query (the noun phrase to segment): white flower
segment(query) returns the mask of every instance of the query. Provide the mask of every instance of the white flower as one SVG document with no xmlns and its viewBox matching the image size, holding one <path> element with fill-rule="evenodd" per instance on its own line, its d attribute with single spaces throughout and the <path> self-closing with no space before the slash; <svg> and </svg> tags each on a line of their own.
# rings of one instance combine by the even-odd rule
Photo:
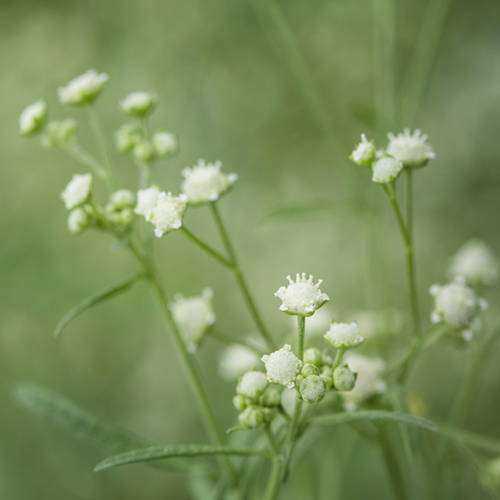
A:
<svg viewBox="0 0 500 500">
<path fill-rule="evenodd" d="M 194 352 L 202 338 L 211 325 L 215 324 L 216 318 L 213 309 L 212 303 L 213 291 L 209 288 L 205 288 L 200 296 L 189 297 L 185 298 L 182 294 L 177 294 L 169 305 L 177 325 L 190 351 Z"/>
<path fill-rule="evenodd" d="M 179 148 L 178 140 L 176 136 L 170 132 L 164 131 L 157 131 L 153 136 L 152 141 L 153 147 L 157 155 L 161 157 L 170 156 L 177 152 Z"/>
<path fill-rule="evenodd" d="M 422 135 L 420 130 L 416 129 L 412 135 L 410 129 L 406 128 L 404 132 L 395 136 L 391 133 L 388 134 L 389 142 L 386 153 L 403 162 L 404 166 L 410 168 L 417 168 L 426 165 L 429 160 L 435 158 L 435 154 L 430 144 L 426 143 L 428 137 L 426 133 Z"/>
<path fill-rule="evenodd" d="M 496 257 L 490 247 L 480 240 L 469 240 L 454 256 L 449 270 L 452 277 L 463 276 L 467 282 L 473 285 L 493 285 L 498 281 L 499 275 L 499 266 Z"/>
<path fill-rule="evenodd" d="M 349 324 L 347 323 L 334 323 L 331 324 L 329 331 L 324 336 L 325 340 L 333 347 L 337 349 L 352 349 L 357 347 L 364 342 L 365 338 L 360 335 L 358 325 L 354 322 Z"/>
<path fill-rule="evenodd" d="M 241 378 L 237 386 L 236 391 L 239 395 L 252 399 L 257 399 L 261 395 L 268 385 L 268 381 L 265 374 L 260 371 L 252 370 L 244 374 Z"/>
<path fill-rule="evenodd" d="M 107 74 L 103 73 L 99 74 L 93 69 L 92 69 L 72 80 L 64 87 L 58 87 L 59 101 L 64 104 L 69 104 L 77 106 L 86 105 L 92 103 L 100 93 L 105 83 L 109 78 Z"/>
<path fill-rule="evenodd" d="M 357 146 L 355 150 L 353 150 L 350 159 L 357 164 L 361 166 L 370 167 L 375 159 L 376 155 L 376 149 L 373 141 L 368 141 L 365 134 L 361 134 L 361 142 Z"/>
<path fill-rule="evenodd" d="M 120 103 L 120 108 L 126 113 L 132 116 L 143 116 L 151 110 L 158 101 L 158 97 L 156 93 L 152 91 L 138 91 L 130 94 L 122 101 Z"/>
<path fill-rule="evenodd" d="M 152 186 L 148 188 L 137 191 L 137 204 L 134 212 L 147 218 L 148 214 L 153 210 L 157 203 L 160 190 L 157 186 Z"/>
<path fill-rule="evenodd" d="M 39 131 L 44 125 L 47 118 L 47 103 L 42 99 L 27 107 L 21 114 L 19 120 L 19 131 L 21 135 L 32 135 Z"/>
<path fill-rule="evenodd" d="M 87 174 L 81 175 L 75 174 L 64 190 L 61 196 L 65 204 L 66 209 L 72 209 L 82 204 L 87 201 L 91 193 L 92 187 L 92 174 Z"/>
<path fill-rule="evenodd" d="M 129 207 L 133 207 L 135 204 L 135 196 L 133 192 L 127 189 L 120 189 L 112 194 L 110 198 L 110 204 L 116 209 L 121 209 Z"/>
<path fill-rule="evenodd" d="M 128 123 L 123 125 L 115 132 L 114 137 L 115 141 L 115 145 L 118 151 L 124 153 L 131 152 L 134 148 L 137 143 L 142 140 L 142 134 L 140 129 L 137 124 L 132 124 Z"/>
<path fill-rule="evenodd" d="M 265 365 L 267 373 L 267 378 L 270 382 L 286 386 L 290 389 L 294 387 L 296 378 L 301 368 L 302 363 L 295 355 L 292 351 L 290 345 L 286 344 L 284 347 L 268 355 L 264 355 L 261 359 Z"/>
<path fill-rule="evenodd" d="M 477 297 L 473 290 L 465 285 L 463 278 L 459 277 L 453 282 L 443 286 L 437 285 L 431 285 L 429 292 L 434 297 L 435 303 L 435 308 L 431 315 L 431 322 L 436 323 L 443 321 L 452 327 L 462 332 L 464 339 L 470 339 L 472 335 L 471 330 L 473 323 L 481 309 L 486 309 L 487 305 L 486 301 Z"/>
<path fill-rule="evenodd" d="M 187 207 L 187 197 L 182 194 L 178 197 L 174 197 L 171 193 L 162 192 L 158 194 L 157 202 L 153 209 L 149 210 L 145 218 L 155 226 L 155 236 L 160 237 L 173 230 L 178 229 L 182 226 L 182 219 Z"/>
<path fill-rule="evenodd" d="M 201 158 L 193 168 L 187 167 L 181 172 L 185 179 L 182 183 L 181 188 L 188 198 L 190 204 L 199 204 L 216 201 L 223 194 L 229 190 L 238 178 L 235 173 L 225 174 L 220 171 L 222 164 L 219 160 L 214 163 L 207 163 Z"/>
<path fill-rule="evenodd" d="M 385 362 L 381 359 L 377 358 L 371 358 L 348 351 L 343 358 L 350 370 L 357 375 L 355 386 L 348 392 L 340 392 L 344 400 L 344 405 L 347 410 L 352 411 L 361 403 L 374 395 L 384 393 L 387 389 L 387 385 L 381 378 L 381 374 L 386 366 Z"/>
<path fill-rule="evenodd" d="M 69 231 L 74 234 L 78 234 L 88 227 L 91 221 L 92 217 L 85 209 L 81 207 L 77 207 L 70 212 L 67 223 Z"/>
<path fill-rule="evenodd" d="M 330 300 L 327 294 L 322 293 L 319 287 L 323 280 L 319 280 L 315 286 L 313 283 L 313 278 L 311 275 L 306 280 L 306 274 L 302 272 L 302 276 L 297 273 L 295 282 L 288 276 L 289 285 L 286 287 L 281 287 L 274 295 L 282 300 L 281 310 L 289 314 L 295 315 L 310 316 L 326 302 Z"/>
<path fill-rule="evenodd" d="M 394 181 L 398 177 L 401 172 L 403 168 L 402 162 L 390 156 L 383 156 L 373 163 L 372 168 L 373 174 L 372 181 L 379 184 L 385 184 Z"/>
<path fill-rule="evenodd" d="M 234 380 L 251 369 L 258 366 L 260 359 L 254 351 L 242 345 L 232 345 L 225 349 L 222 354 L 219 365 L 219 373 L 222 379 L 227 380 Z"/>
</svg>

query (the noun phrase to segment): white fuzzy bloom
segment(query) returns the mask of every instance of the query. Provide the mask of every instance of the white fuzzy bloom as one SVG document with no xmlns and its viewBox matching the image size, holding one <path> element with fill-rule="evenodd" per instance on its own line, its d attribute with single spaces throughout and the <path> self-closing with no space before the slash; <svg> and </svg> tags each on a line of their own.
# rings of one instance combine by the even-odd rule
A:
<svg viewBox="0 0 500 500">
<path fill-rule="evenodd" d="M 228 191 L 239 177 L 235 173 L 225 174 L 220 171 L 222 164 L 219 160 L 214 163 L 207 163 L 201 158 L 193 168 L 187 167 L 181 172 L 185 179 L 182 183 L 181 188 L 188 198 L 190 204 L 199 204 L 216 201 L 222 195 Z"/>
<path fill-rule="evenodd" d="M 479 240 L 474 239 L 467 242 L 454 256 L 449 270 L 451 277 L 463 276 L 467 282 L 473 285 L 493 285 L 498 281 L 499 275 L 499 266 L 497 258 L 489 246 Z"/>
<path fill-rule="evenodd" d="M 110 198 L 110 204 L 116 209 L 121 209 L 134 206 L 136 201 L 135 196 L 133 192 L 127 189 L 120 189 L 112 194 Z"/>
<path fill-rule="evenodd" d="M 435 308 L 431 315 L 431 322 L 438 323 L 443 321 L 452 327 L 462 332 L 464 339 L 472 338 L 472 325 L 480 310 L 488 308 L 485 300 L 477 297 L 473 290 L 465 285 L 463 278 L 459 277 L 453 282 L 443 286 L 437 285 L 431 285 L 429 292 L 434 297 L 435 303 Z"/>
<path fill-rule="evenodd" d="M 77 106 L 91 104 L 100 93 L 104 85 L 109 79 L 108 75 L 105 73 L 98 74 L 94 69 L 92 69 L 72 80 L 64 87 L 58 87 L 58 93 L 60 102 L 64 104 L 69 104 Z"/>
<path fill-rule="evenodd" d="M 410 129 L 406 128 L 403 132 L 395 136 L 391 133 L 388 134 L 389 142 L 386 153 L 403 162 L 404 166 L 410 168 L 417 168 L 426 165 L 429 160 L 435 158 L 435 154 L 431 145 L 426 142 L 428 137 L 427 134 L 422 134 L 418 128 L 412 135 Z"/>
<path fill-rule="evenodd" d="M 350 323 L 332 323 L 329 330 L 324 336 L 326 342 L 336 349 L 352 349 L 357 347 L 364 342 L 365 338 L 360 335 L 357 323 L 354 322 Z"/>
<path fill-rule="evenodd" d="M 131 152 L 134 148 L 142 139 L 142 132 L 137 124 L 126 123 L 119 128 L 114 134 L 115 144 L 116 147 L 119 152 L 124 153 Z"/>
<path fill-rule="evenodd" d="M 213 291 L 209 288 L 205 288 L 202 292 L 201 296 L 188 297 L 178 294 L 174 297 L 174 301 L 169 303 L 169 307 L 172 312 L 175 321 L 187 345 L 190 352 L 194 352 L 202 338 L 211 325 L 215 324 L 216 318 L 213 309 L 212 303 Z"/>
<path fill-rule="evenodd" d="M 19 131 L 21 135 L 30 135 L 39 131 L 44 125 L 47 118 L 47 103 L 42 99 L 27 107 L 21 114 L 19 120 Z"/>
<path fill-rule="evenodd" d="M 61 196 L 65 204 L 66 209 L 72 209 L 82 204 L 87 201 L 91 193 L 92 187 L 92 174 L 87 174 L 81 175 L 75 174 L 64 190 Z"/>
<path fill-rule="evenodd" d="M 379 184 L 384 184 L 389 183 L 397 179 L 403 168 L 402 162 L 390 156 L 383 156 L 373 163 L 372 168 L 373 175 L 372 177 L 372 181 Z"/>
<path fill-rule="evenodd" d="M 354 411 L 358 405 L 367 399 L 375 395 L 384 393 L 387 389 L 387 384 L 381 379 L 381 375 L 386 366 L 385 362 L 379 358 L 372 358 L 357 354 L 350 351 L 343 357 L 348 367 L 353 373 L 357 373 L 357 377 L 355 385 L 353 389 L 347 392 L 340 392 L 344 400 L 344 405 L 347 411 Z"/>
<path fill-rule="evenodd" d="M 132 116 L 143 116 L 149 112 L 155 105 L 158 101 L 158 97 L 156 93 L 152 91 L 138 91 L 130 94 L 122 101 L 120 103 L 120 107 L 122 111 Z"/>
<path fill-rule="evenodd" d="M 81 207 L 77 207 L 70 212 L 68 218 L 67 225 L 70 232 L 74 234 L 78 234 L 88 227 L 91 220 L 91 216 L 85 209 Z"/>
<path fill-rule="evenodd" d="M 156 204 L 153 209 L 149 210 L 145 218 L 155 226 L 155 236 L 160 237 L 173 230 L 178 229 L 182 226 L 182 219 L 187 207 L 187 199 L 186 195 L 182 194 L 178 197 L 174 197 L 171 193 L 160 192 L 158 195 Z"/>
<path fill-rule="evenodd" d="M 266 376 L 263 372 L 252 370 L 244 374 L 241 378 L 237 386 L 236 391 L 239 395 L 252 399 L 257 399 L 261 395 L 268 385 L 268 381 Z"/>
<path fill-rule="evenodd" d="M 160 157 L 170 156 L 177 152 L 179 148 L 178 138 L 173 134 L 169 132 L 165 131 L 157 131 L 153 136 L 152 141 L 153 147 L 157 155 Z"/>
<path fill-rule="evenodd" d="M 142 216 L 147 217 L 150 212 L 156 206 L 160 192 L 160 189 L 156 186 L 152 186 L 148 188 L 137 191 L 137 204 L 135 208 L 135 213 Z"/>
<path fill-rule="evenodd" d="M 260 359 L 254 351 L 242 345 L 233 345 L 226 348 L 222 353 L 219 365 L 219 373 L 222 379 L 227 380 L 233 380 L 237 378 L 253 368 L 258 366 Z"/>
<path fill-rule="evenodd" d="M 267 373 L 267 380 L 273 383 L 283 385 L 291 389 L 295 386 L 295 380 L 302 366 L 302 363 L 292 351 L 290 345 L 286 344 L 284 347 L 268 355 L 264 355 L 261 359 L 265 365 Z"/>
<path fill-rule="evenodd" d="M 329 301 L 329 297 L 318 288 L 322 282 L 320 279 L 316 285 L 313 284 L 313 278 L 311 275 L 306 280 L 306 274 L 302 272 L 302 276 L 297 273 L 295 282 L 288 275 L 289 286 L 280 288 L 274 295 L 282 300 L 282 304 L 279 309 L 288 314 L 306 316 L 310 316 L 326 302 Z"/>
<path fill-rule="evenodd" d="M 352 152 L 350 159 L 357 164 L 361 166 L 369 167 L 375 159 L 376 155 L 376 148 L 373 141 L 368 141 L 365 134 L 361 134 L 361 142 L 357 146 Z"/>
</svg>

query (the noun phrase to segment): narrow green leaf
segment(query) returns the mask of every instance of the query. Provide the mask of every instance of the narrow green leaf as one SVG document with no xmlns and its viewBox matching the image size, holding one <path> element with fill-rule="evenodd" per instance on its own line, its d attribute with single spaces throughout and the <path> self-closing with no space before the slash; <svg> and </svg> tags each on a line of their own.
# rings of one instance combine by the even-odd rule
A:
<svg viewBox="0 0 500 500">
<path fill-rule="evenodd" d="M 142 278 L 142 274 L 138 273 L 126 279 L 118 282 L 89 297 L 73 308 L 64 316 L 58 324 L 54 332 L 54 336 L 57 338 L 65 328 L 74 318 L 87 309 L 126 291 L 140 279 Z"/>
<path fill-rule="evenodd" d="M 373 410 L 369 411 L 360 411 L 349 413 L 340 413 L 317 417 L 311 420 L 311 425 L 335 425 L 339 424 L 363 421 L 385 421 L 403 423 L 410 425 L 414 425 L 431 431 L 436 431 L 440 429 L 435 423 L 428 420 L 405 413 L 385 411 L 383 410 Z"/>
<path fill-rule="evenodd" d="M 249 430 L 248 428 L 241 426 L 233 426 L 235 427 L 228 428 L 226 432 L 228 434 L 229 434 L 240 431 L 244 431 Z"/>
<path fill-rule="evenodd" d="M 98 464 L 94 470 L 99 471 L 109 468 L 128 464 L 152 461 L 172 457 L 188 457 L 224 455 L 246 456 L 255 455 L 269 456 L 269 451 L 265 449 L 261 449 L 245 447 L 231 447 L 216 445 L 172 445 L 164 447 L 156 446 L 139 449 L 109 457 Z"/>
<path fill-rule="evenodd" d="M 452 426 L 444 425 L 439 426 L 440 433 L 462 444 L 469 445 L 498 454 L 500 454 L 500 440 L 490 437 L 484 436 Z"/>
</svg>

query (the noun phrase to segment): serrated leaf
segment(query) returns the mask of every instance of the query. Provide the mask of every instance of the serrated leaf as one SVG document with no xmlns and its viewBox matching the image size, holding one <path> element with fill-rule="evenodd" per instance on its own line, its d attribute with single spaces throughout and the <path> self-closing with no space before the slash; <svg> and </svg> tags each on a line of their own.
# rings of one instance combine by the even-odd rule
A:
<svg viewBox="0 0 500 500">
<path fill-rule="evenodd" d="M 404 423 L 410 425 L 414 425 L 432 431 L 438 431 L 439 427 L 433 422 L 407 413 L 393 412 L 382 410 L 371 410 L 367 411 L 345 412 L 329 415 L 317 417 L 311 420 L 311 425 L 336 425 L 346 423 L 365 421 L 384 421 L 400 423 Z"/>
<path fill-rule="evenodd" d="M 320 199 L 318 200 L 313 200 L 291 203 L 284 205 L 277 206 L 262 216 L 262 224 L 277 224 L 284 223 L 307 222 L 314 220 L 330 219 L 336 217 L 352 214 L 360 209 L 359 205 L 350 200 L 341 200 L 337 201 Z"/>
<path fill-rule="evenodd" d="M 54 336 L 57 338 L 71 321 L 77 316 L 86 310 L 119 294 L 124 292 L 136 283 L 143 276 L 139 273 L 138 273 L 126 279 L 118 282 L 108 287 L 86 299 L 82 302 L 70 310 L 59 322 L 54 332 Z"/>
<path fill-rule="evenodd" d="M 16 398 L 24 407 L 45 418 L 57 426 L 66 430 L 75 437 L 91 444 L 108 453 L 120 453 L 140 447 L 152 446 L 152 442 L 118 426 L 104 422 L 97 417 L 79 407 L 71 401 L 48 389 L 33 384 L 25 383 L 16 387 L 15 394 Z M 176 470 L 192 470 L 194 464 L 187 461 L 178 460 L 161 465 L 169 469 Z"/>
<path fill-rule="evenodd" d="M 156 446 L 139 449 L 109 457 L 98 464 L 94 470 L 99 471 L 109 468 L 128 464 L 146 462 L 174 457 L 187 457 L 210 456 L 224 455 L 243 456 L 255 455 L 270 456 L 269 451 L 265 449 L 261 449 L 245 447 L 234 447 L 215 445 L 170 445 L 168 446 Z"/>
</svg>

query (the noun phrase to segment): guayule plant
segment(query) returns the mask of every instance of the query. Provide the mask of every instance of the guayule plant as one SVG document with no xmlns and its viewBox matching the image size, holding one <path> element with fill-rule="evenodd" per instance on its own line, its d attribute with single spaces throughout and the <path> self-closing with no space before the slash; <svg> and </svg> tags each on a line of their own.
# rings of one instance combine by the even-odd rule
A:
<svg viewBox="0 0 500 500">
<path fill-rule="evenodd" d="M 88 172 L 74 175 L 60 196 L 68 213 L 68 230 L 75 235 L 94 229 L 115 237 L 115 247 L 131 252 L 138 266 L 132 275 L 86 299 L 69 312 L 55 328 L 57 338 L 74 317 L 94 305 L 127 291 L 139 281 L 148 283 L 184 367 L 212 445 L 158 445 L 101 420 L 54 393 L 29 384 L 18 388 L 18 398 L 23 404 L 111 454 L 95 467 L 95 471 L 143 461 L 171 470 L 205 476 L 209 487 L 206 498 L 277 498 L 285 482 L 293 476 L 294 454 L 311 427 L 369 422 L 369 427 L 355 427 L 365 439 L 382 450 L 397 498 L 411 497 L 395 448 L 401 441 L 407 454 L 428 462 L 428 450 L 418 445 L 422 438 L 421 431 L 440 431 L 437 467 L 445 476 L 449 454 L 453 453 L 445 439 L 451 439 L 476 467 L 485 488 L 498 492 L 500 481 L 498 459 L 490 462 L 476 451 L 477 447 L 500 453 L 499 444 L 460 429 L 470 408 L 478 374 L 488 351 L 499 334 L 483 332 L 479 317 L 487 304 L 480 296 L 482 288 L 498 282 L 498 262 L 490 248 L 480 241 L 471 240 L 453 257 L 448 284 L 430 287 L 435 304 L 431 317 L 433 325 L 426 331 L 422 326 L 417 294 L 412 224 L 412 176 L 436 156 L 425 135 L 407 130 L 395 136 L 388 133 L 389 143 L 381 150 L 363 134 L 350 159 L 371 172 L 373 181 L 383 188 L 395 215 L 405 249 L 411 319 L 407 325 L 394 311 L 373 311 L 337 322 L 325 305 L 330 299 L 313 277 L 301 272 L 274 293 L 281 302 L 279 309 L 294 319 L 297 334 L 278 339 L 270 334 L 253 298 L 219 208 L 219 200 L 235 186 L 237 174 L 222 171 L 222 163 L 199 160 L 195 166 L 183 169 L 183 180 L 178 193 L 166 192 L 154 182 L 155 161 L 172 158 L 180 152 L 178 136 L 163 129 L 150 134 L 148 118 L 159 103 L 155 92 L 134 92 L 120 102 L 120 108 L 130 120 L 114 133 L 115 148 L 132 158 L 138 169 L 138 188 L 123 188 L 118 184 L 94 106 L 109 77 L 91 70 L 57 90 L 62 104 L 85 108 L 101 159 L 94 158 L 79 142 L 77 122 L 70 119 L 47 122 L 47 106 L 43 99 L 25 109 L 19 120 L 19 132 L 25 136 L 39 135 L 44 148 L 59 148 L 81 162 Z M 199 296 L 188 297 L 178 294 L 170 300 L 159 278 L 152 249 L 156 239 L 165 238 L 173 231 L 179 231 L 233 275 L 261 338 L 235 338 L 216 331 L 212 289 L 206 287 Z M 450 340 L 475 353 L 470 371 L 447 424 L 441 427 L 422 417 L 422 408 L 405 389 L 405 382 L 416 359 L 425 349 L 442 338 Z M 225 432 L 218 421 L 194 359 L 205 337 L 213 337 L 228 344 L 220 363 L 221 378 L 237 380 L 234 399 L 235 426 Z M 226 251 L 222 254 L 191 232 L 183 222 L 186 210 L 209 209 Z M 265 484 L 254 487 L 258 471 L 247 464 L 251 456 L 272 463 Z M 234 445 L 233 433 L 253 431 L 249 446 Z M 401 176 L 405 176 L 405 214 L 400 206 L 396 188 Z M 108 199 L 100 202 L 94 192 L 94 182 L 103 182 L 108 188 Z M 398 423 L 399 441 L 387 431 L 387 423 Z M 400 334 L 408 326 L 413 333 L 409 346 Z M 370 342 L 377 343 L 381 357 L 370 356 Z M 206 456 L 217 457 L 217 462 L 203 460 Z"/>
</svg>

